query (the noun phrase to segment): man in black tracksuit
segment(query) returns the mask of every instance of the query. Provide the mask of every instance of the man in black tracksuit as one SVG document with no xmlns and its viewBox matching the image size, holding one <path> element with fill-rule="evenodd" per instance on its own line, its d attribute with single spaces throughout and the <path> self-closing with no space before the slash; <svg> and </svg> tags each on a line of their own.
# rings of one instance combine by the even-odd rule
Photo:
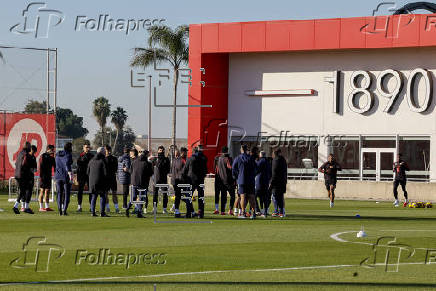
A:
<svg viewBox="0 0 436 291">
<path fill-rule="evenodd" d="M 221 195 L 221 215 L 225 215 L 225 212 L 227 200 L 227 191 L 230 196 L 230 201 L 228 214 L 233 216 L 233 212 L 232 208 L 235 202 L 235 181 L 232 175 L 232 162 L 233 164 L 232 158 L 228 155 L 228 146 L 222 146 L 222 152 L 216 164 L 215 172 L 219 179 L 218 190 Z"/>
<path fill-rule="evenodd" d="M 218 176 L 217 167 L 219 158 L 221 155 L 222 154 L 218 154 L 214 159 L 214 183 L 215 203 L 215 212 L 214 210 L 213 214 L 219 214 L 219 204 L 221 188 L 222 188 L 221 183 L 222 185 L 221 180 L 219 174 Z"/>
<path fill-rule="evenodd" d="M 334 205 L 335 194 L 334 192 L 336 187 L 337 179 L 337 171 L 341 171 L 342 170 L 340 165 L 336 162 L 334 157 L 332 153 L 328 157 L 328 161 L 323 164 L 318 170 L 319 172 L 324 173 L 324 177 L 326 189 L 328 193 L 328 195 L 330 199 L 330 207 L 331 209 Z"/>
<path fill-rule="evenodd" d="M 175 149 L 175 157 L 173 160 L 171 167 L 171 183 L 173 186 L 175 193 L 175 217 L 180 218 L 181 216 L 180 209 L 179 209 L 182 196 L 182 188 L 178 185 L 185 184 L 185 180 L 183 178 L 183 171 L 186 163 L 187 153 L 187 149 L 183 147 L 179 150 Z M 185 199 L 186 207 L 187 209 L 186 218 L 190 218 L 192 214 L 192 201 Z"/>
<path fill-rule="evenodd" d="M 281 150 L 277 149 L 272 153 L 274 154 L 272 164 L 272 169 L 271 186 L 270 184 L 272 194 L 277 202 L 278 206 L 279 213 L 277 214 L 281 217 L 284 217 L 285 213 L 284 206 L 284 195 L 286 191 L 287 177 L 287 163 L 285 159 L 281 154 Z"/>
<path fill-rule="evenodd" d="M 89 177 L 87 173 L 88 165 L 90 161 L 94 156 L 91 152 L 90 153 L 91 148 L 89 143 L 85 143 L 83 146 L 83 152 L 82 152 L 77 160 L 77 172 L 78 188 L 78 192 L 77 196 L 78 200 L 78 207 L 77 211 L 80 212 L 82 211 L 82 207 L 83 193 L 85 185 L 87 183 L 89 188 Z M 91 205 L 91 201 L 92 197 L 93 196 L 89 195 L 89 202 Z"/>
<path fill-rule="evenodd" d="M 35 145 L 31 145 L 31 149 L 29 157 L 29 164 L 31 171 L 31 177 L 29 180 L 30 186 L 29 184 L 30 191 L 30 195 L 28 195 L 27 194 L 25 203 L 27 203 L 27 208 L 29 208 L 29 205 L 31 200 L 31 196 L 33 192 L 34 184 L 34 179 L 35 179 L 34 175 L 37 171 L 37 159 L 36 161 L 37 148 Z"/>
<path fill-rule="evenodd" d="M 19 191 L 17 199 L 14 205 L 13 210 L 15 214 L 19 214 L 20 212 L 18 208 L 20 202 L 25 202 L 28 196 L 31 198 L 33 181 L 31 181 L 33 174 L 31 169 L 30 156 L 31 144 L 28 142 L 26 142 L 23 148 L 18 155 L 15 165 L 15 178 L 19 186 Z M 24 212 L 31 214 L 33 214 L 33 212 L 29 207 L 25 208 Z"/>
<path fill-rule="evenodd" d="M 111 191 L 113 204 L 114 204 L 115 212 L 119 213 L 118 199 L 117 194 L 117 182 L 116 175 L 118 168 L 118 162 L 117 158 L 112 155 L 112 150 L 110 145 L 106 145 L 105 148 L 105 159 L 107 166 L 107 171 L 108 169 L 107 176 L 108 190 L 107 195 L 109 195 L 109 191 Z M 107 197 L 106 200 L 106 211 L 110 213 L 109 201 L 109 197 Z"/>
<path fill-rule="evenodd" d="M 100 195 L 100 199 L 101 217 L 109 217 L 105 212 L 106 199 L 107 185 L 107 167 L 105 159 L 105 151 L 103 147 L 101 147 L 97 150 L 97 154 L 88 164 L 87 174 L 89 177 L 89 188 L 91 196 L 91 208 L 92 216 L 97 216 L 95 212 L 96 202 L 98 196 Z"/>
<path fill-rule="evenodd" d="M 132 194 L 126 210 L 126 216 L 129 217 L 130 213 L 129 212 L 133 201 L 137 201 L 139 195 L 142 201 L 145 195 L 145 207 L 147 207 L 148 201 L 148 191 L 150 179 L 153 174 L 153 170 L 152 165 L 148 160 L 149 151 L 142 151 L 138 157 L 138 151 L 135 149 L 130 150 L 136 158 L 132 159 L 131 168 L 130 166 L 129 172 L 131 176 L 131 181 L 132 189 L 131 187 Z M 137 217 L 142 219 L 142 204 L 137 205 Z"/>
<path fill-rule="evenodd" d="M 40 161 L 40 168 L 39 172 L 40 178 L 40 188 L 39 199 L 40 207 L 39 211 L 54 211 L 49 206 L 49 191 L 51 190 L 52 182 L 52 172 L 56 164 L 54 156 L 54 152 L 55 150 L 54 145 L 48 145 L 45 153 L 42 154 Z"/>
<path fill-rule="evenodd" d="M 167 184 L 168 182 L 167 177 L 170 171 L 170 162 L 169 158 L 165 156 L 165 148 L 162 146 L 158 146 L 158 155 L 154 163 L 154 184 L 153 203 L 157 208 L 158 200 L 159 187 L 156 187 L 156 184 Z M 167 214 L 168 195 L 165 191 L 163 194 L 163 214 Z"/>
<path fill-rule="evenodd" d="M 207 172 L 207 157 L 203 154 L 201 145 L 197 146 L 199 147 L 194 148 L 194 153 L 191 157 L 187 162 L 184 169 L 183 174 L 187 182 L 192 185 L 192 194 L 196 189 L 198 192 L 198 205 L 199 209 L 198 214 L 199 219 L 204 217 L 204 180 L 206 176 Z"/>
<path fill-rule="evenodd" d="M 402 160 L 401 155 L 402 154 L 398 154 L 397 159 L 393 166 L 394 175 L 393 192 L 395 200 L 394 204 L 395 208 L 399 206 L 398 195 L 398 186 L 401 185 L 405 200 L 403 207 L 406 207 L 408 203 L 408 194 L 406 190 L 406 186 L 407 180 L 406 171 L 410 171 L 410 169 L 408 165 L 405 161 Z"/>
</svg>

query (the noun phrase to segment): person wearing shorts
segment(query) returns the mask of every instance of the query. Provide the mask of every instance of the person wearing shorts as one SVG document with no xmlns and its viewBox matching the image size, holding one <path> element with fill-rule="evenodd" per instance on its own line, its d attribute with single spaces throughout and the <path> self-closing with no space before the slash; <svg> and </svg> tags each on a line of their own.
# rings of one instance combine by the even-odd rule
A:
<svg viewBox="0 0 436 291">
<path fill-rule="evenodd" d="M 328 161 L 323 164 L 318 170 L 320 172 L 324 174 L 325 185 L 327 190 L 330 201 L 330 207 L 331 209 L 334 205 L 335 194 L 334 192 L 336 187 L 337 179 L 337 171 L 341 171 L 342 170 L 340 165 L 336 162 L 334 157 L 331 153 L 328 157 Z"/>
<path fill-rule="evenodd" d="M 41 212 L 54 211 L 49 206 L 49 193 L 51 189 L 52 183 L 52 172 L 55 167 L 55 160 L 54 155 L 55 149 L 53 145 L 47 145 L 46 152 L 42 154 L 41 158 L 40 167 L 40 185 L 39 202 L 40 206 L 39 211 Z"/>
<path fill-rule="evenodd" d="M 257 151 L 258 153 L 257 147 L 253 147 L 250 156 L 248 153 L 248 145 L 241 145 L 241 153 L 234 161 L 232 167 L 232 173 L 233 177 L 236 181 L 238 186 L 238 192 L 240 196 L 240 203 L 241 211 L 237 218 L 245 218 L 246 215 L 245 210 L 247 203 L 247 199 L 249 200 L 252 213 L 250 218 L 255 220 L 256 216 L 255 209 L 256 211 L 255 194 L 255 179 L 257 168 L 256 161 Z"/>
</svg>

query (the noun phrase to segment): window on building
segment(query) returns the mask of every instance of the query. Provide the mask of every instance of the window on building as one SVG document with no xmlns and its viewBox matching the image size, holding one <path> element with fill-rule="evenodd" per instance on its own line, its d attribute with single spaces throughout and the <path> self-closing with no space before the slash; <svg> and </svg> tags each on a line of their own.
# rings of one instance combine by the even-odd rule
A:
<svg viewBox="0 0 436 291">
<path fill-rule="evenodd" d="M 362 148 L 395 148 L 396 146 L 396 140 L 395 136 L 390 137 L 380 136 L 366 136 L 362 138 Z"/>
<path fill-rule="evenodd" d="M 359 137 L 346 136 L 346 137 L 335 138 L 332 144 L 332 152 L 335 157 L 337 162 L 341 165 L 342 171 L 338 172 L 338 179 L 355 179 L 360 177 L 360 160 L 359 155 L 360 151 L 359 146 Z"/>
<path fill-rule="evenodd" d="M 291 137 L 287 137 L 286 139 L 277 137 L 270 137 L 266 140 L 261 141 L 256 137 L 245 137 L 242 142 L 238 139 L 231 141 L 231 153 L 235 158 L 239 153 L 241 143 L 246 144 L 250 147 L 253 146 L 257 146 L 260 151 L 265 151 L 268 157 L 272 157 L 273 151 L 277 149 L 281 149 L 282 155 L 286 160 L 288 165 L 288 175 L 296 178 L 305 179 L 309 179 L 317 178 L 318 154 L 318 147 L 319 141 L 317 137 L 309 136 L 300 136 L 298 137 L 295 136 Z"/>
<path fill-rule="evenodd" d="M 408 137 L 404 136 L 399 138 L 399 151 L 402 155 L 402 159 L 408 163 L 410 170 L 408 173 L 409 180 L 424 181 L 429 180 L 430 162 L 430 141 L 429 137 Z"/>
</svg>

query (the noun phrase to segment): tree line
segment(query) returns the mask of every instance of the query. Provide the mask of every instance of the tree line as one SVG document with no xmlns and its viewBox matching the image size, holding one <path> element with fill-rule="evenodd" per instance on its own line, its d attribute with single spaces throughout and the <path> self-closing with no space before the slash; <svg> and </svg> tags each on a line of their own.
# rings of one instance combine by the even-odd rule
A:
<svg viewBox="0 0 436 291">
<path fill-rule="evenodd" d="M 122 107 L 118 107 L 111 112 L 111 105 L 106 97 L 98 97 L 93 102 L 93 114 L 100 128 L 99 132 L 95 134 L 92 144 L 96 147 L 101 146 L 106 144 L 110 144 L 115 155 L 121 155 L 122 151 L 125 146 L 132 147 L 135 140 L 135 135 L 132 128 L 125 126 L 128 116 L 126 111 Z M 71 109 L 65 108 L 57 107 L 56 112 L 56 129 L 58 136 L 73 139 L 73 145 L 74 151 L 81 151 L 83 144 L 90 141 L 85 138 L 89 132 L 83 125 L 83 117 L 76 115 Z M 47 114 L 47 105 L 46 101 L 29 100 L 24 109 L 24 113 L 31 114 Z M 114 129 L 107 125 L 107 121 L 109 117 Z M 48 112 L 52 112 L 51 107 Z"/>
</svg>

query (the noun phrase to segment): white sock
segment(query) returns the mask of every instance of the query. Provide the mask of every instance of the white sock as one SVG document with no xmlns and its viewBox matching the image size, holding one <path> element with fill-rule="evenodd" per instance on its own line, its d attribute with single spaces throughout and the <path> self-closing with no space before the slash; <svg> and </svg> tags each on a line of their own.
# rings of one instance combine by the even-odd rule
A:
<svg viewBox="0 0 436 291">
<path fill-rule="evenodd" d="M 22 202 L 21 203 L 21 208 L 24 208 L 24 204 L 26 203 Z"/>
<path fill-rule="evenodd" d="M 241 215 L 242 211 L 242 209 L 238 209 L 238 214 Z"/>
<path fill-rule="evenodd" d="M 27 209 L 29 208 L 29 203 L 24 203 L 24 208 Z"/>
<path fill-rule="evenodd" d="M 78 208 L 78 209 L 82 209 L 82 207 L 79 203 Z"/>
<path fill-rule="evenodd" d="M 44 208 L 43 205 L 43 203 L 39 203 L 40 207 L 40 208 Z"/>
<path fill-rule="evenodd" d="M 215 204 L 215 209 L 217 212 L 219 208 L 219 204 Z"/>
<path fill-rule="evenodd" d="M 179 209 L 175 209 L 175 214 L 180 214 L 180 213 Z"/>
<path fill-rule="evenodd" d="M 236 208 L 234 208 L 233 212 L 236 214 L 238 211 L 238 209 Z"/>
<path fill-rule="evenodd" d="M 14 204 L 14 208 L 18 208 L 18 207 L 20 203 L 16 201 Z"/>
<path fill-rule="evenodd" d="M 47 202 L 45 202 L 45 208 L 49 208 L 49 203 Z"/>
</svg>

